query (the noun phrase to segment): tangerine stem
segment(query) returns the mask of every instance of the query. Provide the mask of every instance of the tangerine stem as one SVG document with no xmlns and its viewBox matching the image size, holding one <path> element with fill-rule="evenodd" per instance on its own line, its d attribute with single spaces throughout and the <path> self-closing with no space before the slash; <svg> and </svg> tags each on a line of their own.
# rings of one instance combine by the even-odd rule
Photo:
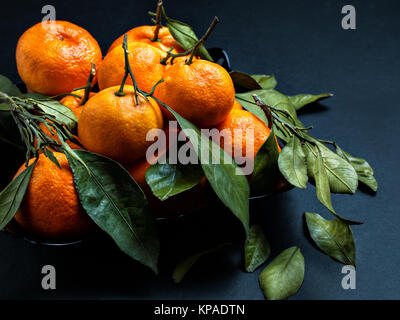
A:
<svg viewBox="0 0 400 320">
<path fill-rule="evenodd" d="M 201 38 L 192 50 L 191 54 L 188 61 L 186 61 L 186 64 L 190 65 L 192 62 L 194 56 L 198 49 L 208 38 L 214 29 L 219 20 L 217 16 L 215 16 L 207 31 L 206 32 Z"/>
<path fill-rule="evenodd" d="M 163 5 L 163 0 L 158 0 L 157 8 L 156 13 L 156 27 L 154 33 L 154 37 L 150 40 L 153 42 L 159 41 L 159 37 L 158 39 L 160 29 L 161 27 L 161 8 Z"/>
<path fill-rule="evenodd" d="M 90 93 L 92 89 L 92 83 L 93 79 L 96 74 L 96 64 L 92 62 L 91 63 L 91 68 L 90 73 L 88 78 L 87 83 L 85 87 L 84 96 L 81 103 L 80 104 L 81 106 L 85 104 L 88 101 Z"/>
<path fill-rule="evenodd" d="M 130 75 L 133 83 L 135 98 L 136 104 L 138 104 L 138 95 L 137 90 L 138 92 L 138 87 L 132 71 L 129 62 L 129 54 L 127 42 L 127 34 L 125 34 L 122 46 L 123 46 L 125 59 L 125 73 L 121 85 L 119 89 L 115 94 L 115 95 L 120 96 L 124 96 L 125 94 L 123 91 L 124 86 L 128 75 Z"/>
</svg>

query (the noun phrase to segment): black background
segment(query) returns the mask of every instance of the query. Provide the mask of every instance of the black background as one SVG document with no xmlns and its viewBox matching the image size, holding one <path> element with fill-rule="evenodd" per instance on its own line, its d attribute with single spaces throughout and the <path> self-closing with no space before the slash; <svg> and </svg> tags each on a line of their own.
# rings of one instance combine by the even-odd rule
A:
<svg viewBox="0 0 400 320">
<path fill-rule="evenodd" d="M 193 26 L 198 35 L 203 34 L 215 14 L 222 20 L 208 41 L 207 47 L 223 47 L 228 51 L 234 69 L 252 73 L 275 74 L 278 80 L 277 89 L 287 94 L 333 92 L 335 96 L 301 112 L 301 120 L 307 125 L 314 124 L 313 134 L 319 138 L 336 140 L 345 151 L 367 159 L 374 168 L 379 185 L 379 191 L 375 196 L 357 191 L 355 196 L 335 195 L 333 201 L 336 209 L 342 216 L 366 222 L 353 228 L 357 246 L 357 290 L 341 289 L 342 266 L 318 250 L 307 238 L 303 216 L 304 211 L 318 212 L 325 217 L 331 217 L 316 198 L 314 187 L 310 186 L 305 190 L 293 190 L 281 195 L 251 202 L 252 215 L 263 225 L 272 247 L 272 257 L 293 244 L 300 246 L 306 262 L 305 280 L 302 287 L 292 299 L 400 299 L 400 266 L 398 169 L 399 159 L 398 144 L 400 107 L 398 101 L 400 81 L 399 72 L 400 1 L 257 1 L 253 0 L 241 1 L 189 1 L 165 0 L 167 14 Z M 162 240 L 161 274 L 157 276 L 123 255 L 107 240 L 90 241 L 78 246 L 57 248 L 35 245 L 0 233 L 0 298 L 104 298 L 175 299 L 263 299 L 257 280 L 261 269 L 251 274 L 243 272 L 243 263 L 240 226 L 228 213 L 203 212 L 195 218 L 159 226 Z M 17 40 L 24 30 L 41 20 L 41 7 L 46 4 L 55 5 L 58 20 L 67 20 L 86 28 L 98 41 L 104 53 L 113 40 L 132 27 L 150 23 L 146 12 L 154 9 L 156 1 L 115 0 L 79 1 L 7 1 L 0 12 L 1 38 L 0 73 L 18 82 L 14 53 Z M 177 259 L 195 251 L 227 240 L 235 243 L 216 254 L 204 257 L 178 286 L 170 278 L 171 270 Z M 55 265 L 57 272 L 57 290 L 46 291 L 41 288 L 41 267 L 46 264 Z M 348 3 L 354 5 L 357 13 L 357 30 L 341 29 L 341 8 Z M 1 154 L 9 171 L 15 171 L 20 164 L 8 160 L 8 154 Z"/>
</svg>

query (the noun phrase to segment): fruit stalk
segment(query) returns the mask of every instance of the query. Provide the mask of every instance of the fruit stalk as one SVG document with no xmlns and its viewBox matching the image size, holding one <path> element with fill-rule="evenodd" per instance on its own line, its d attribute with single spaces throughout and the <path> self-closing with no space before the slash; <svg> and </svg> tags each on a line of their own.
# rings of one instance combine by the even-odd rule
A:
<svg viewBox="0 0 400 320">
<path fill-rule="evenodd" d="M 154 33 L 154 37 L 150 40 L 153 42 L 159 41 L 159 39 L 158 37 L 161 26 L 161 9 L 163 5 L 163 0 L 158 0 L 158 2 L 156 12 L 156 27 Z"/>
</svg>

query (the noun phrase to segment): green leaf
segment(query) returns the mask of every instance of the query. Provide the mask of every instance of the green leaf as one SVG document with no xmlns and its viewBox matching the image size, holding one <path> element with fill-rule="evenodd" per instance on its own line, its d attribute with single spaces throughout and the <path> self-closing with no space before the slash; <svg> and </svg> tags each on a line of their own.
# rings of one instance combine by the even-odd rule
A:
<svg viewBox="0 0 400 320">
<path fill-rule="evenodd" d="M 358 176 L 358 180 L 376 192 L 378 187 L 378 184 L 374 176 L 374 172 L 372 168 L 367 161 L 361 158 L 355 157 L 344 151 L 336 145 L 336 153 L 344 159 L 348 161 L 353 167 L 355 169 Z"/>
<path fill-rule="evenodd" d="M 325 205 L 330 211 L 336 213 L 332 206 L 330 189 L 328 177 L 327 172 L 324 165 L 324 161 L 322 155 L 318 150 L 317 158 L 314 164 L 313 173 L 314 179 L 315 181 L 317 198 L 319 199 L 321 203 Z"/>
<path fill-rule="evenodd" d="M 275 186 L 279 172 L 278 162 L 277 162 L 279 154 L 275 137 L 273 129 L 268 138 L 258 152 L 255 158 L 254 165 L 254 169 L 253 174 L 251 180 L 251 188 L 252 194 L 265 194 L 265 192 L 271 190 Z"/>
<path fill-rule="evenodd" d="M 11 80 L 10 80 L 6 77 L 2 75 L 0 75 L 0 91 L 7 94 L 7 95 L 14 96 L 18 96 L 22 93 L 21 92 L 15 84 L 13 84 Z"/>
<path fill-rule="evenodd" d="M 267 260 L 270 254 L 271 249 L 270 245 L 265 236 L 262 229 L 259 225 L 253 225 L 250 229 L 249 234 L 245 242 L 245 268 L 247 272 L 253 272 Z"/>
<path fill-rule="evenodd" d="M 330 220 L 325 219 L 316 213 L 310 213 L 306 212 L 305 215 L 307 224 L 311 237 L 319 248 L 328 255 L 337 260 L 347 265 L 351 265 L 355 266 L 356 249 L 353 234 L 350 226 L 338 219 Z"/>
<path fill-rule="evenodd" d="M 323 159 L 324 166 L 326 170 L 329 182 L 331 192 L 336 193 L 343 193 L 354 194 L 358 185 L 358 177 L 356 171 L 350 163 L 313 138 L 307 135 L 307 137 L 313 140 L 317 144 Z M 307 158 L 308 174 L 315 179 L 313 172 L 314 165 L 317 158 L 318 151 L 317 148 L 309 143 L 306 143 L 303 149 L 305 151 Z"/>
<path fill-rule="evenodd" d="M 42 111 L 55 117 L 59 121 L 69 128 L 70 130 L 74 130 L 77 124 L 77 119 L 74 113 L 67 107 L 59 102 L 55 100 L 45 99 L 31 99 L 31 101 L 37 105 Z"/>
<path fill-rule="evenodd" d="M 236 97 L 244 108 L 258 117 L 265 122 L 268 123 L 265 114 L 260 114 L 263 113 L 262 109 L 254 104 L 253 94 L 255 94 L 261 98 L 267 105 L 278 108 L 290 114 L 292 118 L 297 120 L 297 115 L 296 111 L 294 107 L 287 96 L 273 89 L 260 89 L 242 93 L 237 93 Z M 297 124 L 297 122 L 295 123 L 289 119 L 284 119 L 293 124 Z M 299 121 L 298 124 L 302 124 Z"/>
<path fill-rule="evenodd" d="M 4 188 L 0 194 L 0 230 L 2 230 L 11 220 L 14 216 L 20 206 L 23 199 L 29 183 L 32 172 L 37 161 L 35 161 L 25 169 L 13 180 Z"/>
<path fill-rule="evenodd" d="M 79 159 L 84 160 L 83 164 L 67 152 L 68 159 L 74 175 L 74 181 L 82 206 L 88 214 L 100 228 L 110 235 L 121 250 L 132 258 L 144 264 L 157 273 L 157 262 L 159 251 L 159 242 L 156 233 L 154 220 L 149 211 L 146 199 L 142 191 L 129 174 L 120 164 L 103 156 L 83 150 L 74 150 Z"/>
<path fill-rule="evenodd" d="M 174 270 L 173 273 L 172 277 L 175 283 L 180 283 L 184 277 L 191 268 L 202 256 L 213 253 L 217 251 L 223 247 L 229 244 L 230 243 L 224 243 L 214 248 L 207 250 L 201 252 L 190 256 L 179 261 Z"/>
<path fill-rule="evenodd" d="M 260 286 L 267 300 L 280 300 L 288 298 L 298 291 L 301 286 L 304 279 L 304 274 L 305 270 L 304 259 L 299 247 L 294 246 L 285 250 L 276 257 L 261 273 L 259 279 Z"/>
<path fill-rule="evenodd" d="M 285 178 L 289 182 L 293 185 L 300 188 L 305 188 L 308 180 L 307 169 L 306 156 L 303 150 L 302 144 L 299 138 L 295 136 L 293 136 L 282 150 L 280 154 L 278 159 L 278 163 L 280 171 Z"/>
<path fill-rule="evenodd" d="M 334 96 L 330 93 L 324 93 L 316 95 L 310 94 L 300 94 L 293 96 L 289 96 L 289 99 L 297 111 L 298 110 L 302 108 L 302 107 L 306 105 L 325 98 L 331 97 Z"/>
<path fill-rule="evenodd" d="M 239 71 L 232 71 L 229 73 L 231 77 L 235 87 L 235 91 L 238 92 L 244 92 L 258 89 L 262 89 L 261 85 L 251 76 L 243 72 Z"/>
<path fill-rule="evenodd" d="M 273 89 L 276 87 L 277 83 L 276 79 L 275 79 L 274 75 L 258 75 L 254 74 L 256 75 L 251 75 L 252 78 L 256 80 L 259 85 L 260 85 L 262 89 Z"/>
<path fill-rule="evenodd" d="M 166 24 L 170 32 L 173 37 L 183 49 L 188 50 L 192 48 L 197 44 L 199 40 L 196 35 L 192 28 L 188 25 L 180 21 L 170 18 L 166 18 Z M 197 53 L 201 58 L 206 60 L 213 61 L 212 57 L 210 55 L 206 49 L 204 45 L 203 45 L 198 48 Z"/>
<path fill-rule="evenodd" d="M 147 184 L 149 185 L 154 195 L 156 195 L 159 199 L 163 201 L 170 197 L 190 189 L 199 183 L 204 176 L 203 170 L 200 165 L 189 164 L 185 165 L 179 163 L 177 164 L 173 164 L 165 163 L 167 164 L 155 163 L 147 170 L 145 175 Z"/>
<path fill-rule="evenodd" d="M 234 96 L 238 101 L 244 108 L 245 109 L 250 112 L 256 116 L 261 120 L 268 125 L 268 121 L 266 116 L 264 112 L 260 107 L 255 104 L 253 99 L 251 95 L 248 95 L 248 93 L 238 93 Z"/>
<path fill-rule="evenodd" d="M 14 84 L 13 84 L 11 80 L 10 80 L 6 77 L 2 75 L 0 75 L 0 91 L 7 94 L 7 95 L 14 96 L 18 96 L 22 93 L 21 92 L 18 87 Z M 9 111 L 9 108 L 7 104 L 5 103 L 0 103 L 0 111 Z"/>
<path fill-rule="evenodd" d="M 159 100 L 154 98 L 172 113 L 178 122 L 185 134 L 189 139 L 198 155 L 202 167 L 205 175 L 208 181 L 218 197 L 242 223 L 247 236 L 249 228 L 249 185 L 246 176 L 242 174 L 241 170 L 229 155 L 215 143 L 206 136 L 193 124 L 181 116 L 175 111 Z"/>
</svg>

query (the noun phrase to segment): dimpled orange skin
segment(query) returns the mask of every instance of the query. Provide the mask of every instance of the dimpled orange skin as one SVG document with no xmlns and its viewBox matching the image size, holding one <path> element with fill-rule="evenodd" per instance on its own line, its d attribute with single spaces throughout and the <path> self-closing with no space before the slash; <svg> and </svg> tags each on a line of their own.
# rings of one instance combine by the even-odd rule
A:
<svg viewBox="0 0 400 320">
<path fill-rule="evenodd" d="M 163 78 L 165 66 L 160 63 L 161 58 L 166 55 L 163 51 L 145 43 L 132 41 L 128 41 L 129 63 L 138 86 L 143 91 L 149 92 L 156 83 Z M 103 63 L 98 73 L 98 80 L 99 88 L 102 90 L 109 87 L 120 85 L 125 73 L 125 65 L 124 50 L 121 46 L 117 46 L 105 56 Z M 130 74 L 127 79 L 126 84 L 133 84 Z"/>
<path fill-rule="evenodd" d="M 225 120 L 216 127 L 220 131 L 225 130 L 225 129 L 229 130 L 230 136 L 221 138 L 220 144 L 223 149 L 233 157 L 234 155 L 234 148 L 241 148 L 242 153 L 241 156 L 254 160 L 257 153 L 268 137 L 271 131 L 265 123 L 251 113 L 245 110 L 233 109 Z M 254 153 L 250 155 L 246 155 L 246 147 L 249 143 L 254 145 Z M 247 137 L 245 136 L 248 131 L 251 138 Z M 255 134 L 251 137 L 251 131 Z M 238 131 L 235 135 L 235 130 L 242 130 Z M 277 149 L 280 151 L 279 144 Z"/>
<path fill-rule="evenodd" d="M 217 64 L 204 60 L 196 59 L 189 65 L 185 63 L 185 59 L 180 58 L 174 61 L 173 65 L 167 66 L 164 75 L 164 82 L 158 85 L 155 92 L 155 96 L 185 118 L 201 128 L 209 128 L 214 126 L 221 122 L 227 117 L 233 106 L 235 97 L 235 90 L 229 73 L 222 67 Z M 164 115 L 169 119 L 174 119 L 170 112 L 163 109 Z"/>
<path fill-rule="evenodd" d="M 232 110 L 243 110 L 243 108 L 237 100 L 235 98 L 234 104 L 232 108 Z"/>
<path fill-rule="evenodd" d="M 150 97 L 148 102 L 143 96 L 138 95 L 139 105 L 136 104 L 133 86 L 125 85 L 124 90 L 125 96 L 119 97 L 114 94 L 119 90 L 119 86 L 111 87 L 99 92 L 86 103 L 81 113 L 78 124 L 78 132 L 79 140 L 87 150 L 107 156 L 124 164 L 131 163 L 136 160 L 145 157 L 146 150 L 154 141 L 146 141 L 146 135 L 150 129 L 163 129 L 163 118 L 160 108 L 155 100 Z"/>
<path fill-rule="evenodd" d="M 140 26 L 132 29 L 126 32 L 128 41 L 137 41 L 146 43 L 164 51 L 167 51 L 174 47 L 174 51 L 179 53 L 184 52 L 183 48 L 176 42 L 170 33 L 168 27 L 161 27 L 159 31 L 158 38 L 161 41 L 151 41 L 154 37 L 155 26 Z M 114 48 L 118 46 L 122 45 L 123 41 L 124 35 L 123 35 L 116 39 L 110 47 L 108 51 L 109 52 Z"/>
<path fill-rule="evenodd" d="M 74 113 L 78 120 L 83 107 L 83 105 L 81 105 L 81 103 L 84 97 L 85 92 L 84 88 L 79 90 L 73 91 L 70 93 L 80 96 L 81 98 L 75 97 L 77 96 L 68 95 L 61 99 L 60 102 L 61 103 L 68 107 Z M 95 95 L 95 93 L 90 91 L 89 95 L 89 99 Z"/>
<path fill-rule="evenodd" d="M 54 27 L 49 23 L 45 23 L 43 27 L 41 22 L 26 30 L 23 35 L 19 38 L 16 50 L 16 59 L 18 72 L 21 78 L 30 91 L 48 95 L 56 95 L 72 91 L 75 88 L 85 85 L 91 69 L 91 62 L 93 62 L 99 67 L 102 60 L 102 55 L 101 50 L 96 40 L 84 29 L 67 21 L 54 21 Z"/>
<path fill-rule="evenodd" d="M 22 203 L 14 218 L 18 224 L 30 234 L 45 239 L 73 239 L 85 235 L 94 229 L 95 225 L 90 218 L 84 211 L 79 201 L 78 195 L 74 186 L 73 175 L 65 155 L 61 153 L 53 152 L 61 167 L 61 170 L 50 160 L 41 154 L 33 170 L 27 190 Z M 25 169 L 25 165 L 22 165 L 15 176 L 19 174 Z M 35 160 L 31 159 L 30 164 Z"/>
</svg>

